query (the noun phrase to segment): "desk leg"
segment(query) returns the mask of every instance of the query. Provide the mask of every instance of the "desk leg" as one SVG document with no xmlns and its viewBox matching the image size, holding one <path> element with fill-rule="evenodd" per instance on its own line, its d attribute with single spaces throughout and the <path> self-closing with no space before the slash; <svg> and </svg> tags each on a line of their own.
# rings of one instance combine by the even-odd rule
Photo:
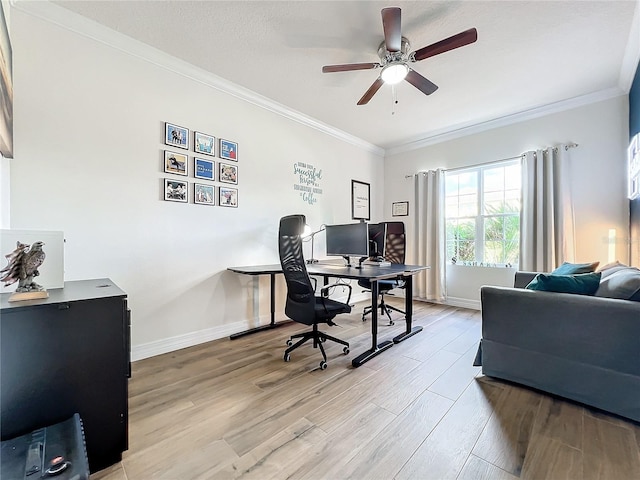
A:
<svg viewBox="0 0 640 480">
<path fill-rule="evenodd" d="M 281 322 L 275 323 L 275 273 L 270 273 L 270 324 L 264 325 L 230 335 L 231 340 L 239 338 L 243 336 L 262 331 L 272 329 L 291 322 L 290 320 L 286 320 Z"/>
<path fill-rule="evenodd" d="M 422 326 L 412 327 L 412 309 L 413 305 L 412 290 L 412 285 L 413 275 L 408 275 L 405 281 L 405 300 L 406 322 L 406 331 L 398 336 L 394 337 L 393 342 L 395 343 L 399 343 L 403 341 L 421 331 L 422 331 L 423 327 Z"/>
<path fill-rule="evenodd" d="M 371 302 L 372 310 L 371 326 L 372 336 L 372 344 L 371 349 L 364 352 L 354 359 L 352 361 L 352 367 L 358 367 L 365 363 L 382 352 L 393 346 L 393 342 L 387 340 L 379 344 L 377 342 L 377 338 L 378 318 L 377 314 L 378 306 L 377 302 L 379 290 L 378 290 L 378 281 L 372 281 L 371 284 L 372 304 Z"/>
</svg>

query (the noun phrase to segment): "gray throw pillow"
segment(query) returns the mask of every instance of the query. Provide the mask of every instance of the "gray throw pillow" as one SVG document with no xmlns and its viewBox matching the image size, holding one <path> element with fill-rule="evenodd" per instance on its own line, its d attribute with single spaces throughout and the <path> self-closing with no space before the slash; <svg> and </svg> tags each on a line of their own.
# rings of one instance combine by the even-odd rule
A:
<svg viewBox="0 0 640 480">
<path fill-rule="evenodd" d="M 625 267 L 627 268 L 618 269 L 614 272 L 601 279 L 599 287 L 594 296 L 640 301 L 640 269 L 633 267 Z"/>
</svg>

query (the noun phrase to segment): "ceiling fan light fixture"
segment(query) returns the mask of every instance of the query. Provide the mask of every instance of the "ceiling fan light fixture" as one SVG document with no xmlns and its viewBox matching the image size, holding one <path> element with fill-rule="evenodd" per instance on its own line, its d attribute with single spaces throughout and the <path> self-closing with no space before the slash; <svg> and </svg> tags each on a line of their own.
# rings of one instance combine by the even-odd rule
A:
<svg viewBox="0 0 640 480">
<path fill-rule="evenodd" d="M 404 80 L 409 71 L 409 67 L 405 63 L 399 62 L 395 62 L 389 64 L 384 67 L 381 73 L 381 77 L 384 82 L 392 85 L 397 84 Z"/>
</svg>

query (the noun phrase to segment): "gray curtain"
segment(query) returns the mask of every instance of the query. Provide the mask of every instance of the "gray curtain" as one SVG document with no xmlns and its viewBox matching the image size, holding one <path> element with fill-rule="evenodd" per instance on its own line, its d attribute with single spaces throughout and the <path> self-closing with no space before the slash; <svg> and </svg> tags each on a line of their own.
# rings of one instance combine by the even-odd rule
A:
<svg viewBox="0 0 640 480">
<path fill-rule="evenodd" d="M 573 205 L 569 181 L 570 161 L 567 145 L 560 145 L 542 150 L 530 151 L 524 154 L 522 173 L 522 198 L 520 256 L 519 270 L 528 271 L 549 272 L 565 261 L 574 261 L 575 254 Z"/>
<path fill-rule="evenodd" d="M 416 264 L 429 266 L 430 268 L 414 276 L 414 297 L 437 302 L 443 301 L 445 296 L 445 279 L 444 256 L 445 251 L 444 232 L 444 174 L 442 169 L 416 173 L 414 190 L 416 210 L 415 212 L 412 244 L 413 248 L 413 257 Z"/>
</svg>

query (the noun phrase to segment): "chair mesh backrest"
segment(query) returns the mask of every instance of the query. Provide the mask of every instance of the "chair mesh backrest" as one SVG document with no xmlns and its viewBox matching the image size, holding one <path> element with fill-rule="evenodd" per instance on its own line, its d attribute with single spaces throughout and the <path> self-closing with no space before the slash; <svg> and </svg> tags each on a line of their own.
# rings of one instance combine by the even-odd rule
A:
<svg viewBox="0 0 640 480">
<path fill-rule="evenodd" d="M 305 219 L 304 215 L 294 215 L 285 217 L 280 220 L 279 233 L 279 253 L 281 265 L 287 286 L 287 295 L 288 299 L 296 303 L 309 303 L 313 311 L 315 300 L 315 293 L 308 274 L 306 268 L 302 247 L 302 240 L 300 235 L 305 224 Z"/>
<path fill-rule="evenodd" d="M 385 252 L 385 260 L 397 264 L 405 264 L 405 259 L 406 242 L 405 237 L 405 227 L 403 222 L 386 222 L 387 226 L 387 232 Z"/>
</svg>

